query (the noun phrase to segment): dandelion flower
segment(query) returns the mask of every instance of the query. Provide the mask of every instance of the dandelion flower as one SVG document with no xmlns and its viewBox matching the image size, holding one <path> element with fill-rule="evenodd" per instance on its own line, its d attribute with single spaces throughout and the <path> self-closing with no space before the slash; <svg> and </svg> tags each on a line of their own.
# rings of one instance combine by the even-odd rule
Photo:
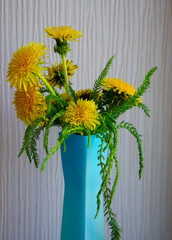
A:
<svg viewBox="0 0 172 240">
<path fill-rule="evenodd" d="M 31 42 L 30 45 L 26 44 L 25 46 L 20 48 L 15 52 L 14 53 L 12 58 L 9 64 L 7 74 L 7 81 L 9 81 L 12 87 L 10 88 L 15 87 L 19 90 L 23 90 L 27 91 L 28 86 L 34 86 L 34 85 L 39 83 L 38 76 L 42 76 L 42 73 L 43 67 L 39 66 L 44 63 L 45 56 L 46 52 L 46 45 L 39 43 L 35 43 Z"/>
<path fill-rule="evenodd" d="M 91 100 L 93 97 L 93 93 L 94 93 L 92 89 L 81 89 L 83 90 L 76 91 L 76 94 L 79 99 L 81 99 L 82 97 L 83 100 L 88 99 L 86 100 Z M 101 97 L 102 93 L 100 92 L 98 96 L 97 100 Z"/>
<path fill-rule="evenodd" d="M 121 80 L 121 78 L 111 78 L 105 77 L 107 78 L 103 78 L 105 79 L 103 80 L 101 85 L 103 90 L 107 91 L 111 89 L 113 89 L 114 92 L 124 97 L 125 101 L 126 100 L 134 95 L 136 92 L 135 88 L 131 85 L 130 85 L 126 82 Z M 141 100 L 142 99 L 138 100 L 141 101 Z"/>
<path fill-rule="evenodd" d="M 78 99 L 76 104 L 74 101 L 72 101 L 70 102 L 68 107 L 64 116 L 64 121 L 68 123 L 70 123 L 71 126 L 82 126 L 91 130 L 93 130 L 95 129 L 97 125 L 99 125 L 97 106 L 96 106 L 94 101 L 93 100 L 89 101 L 88 100 Z"/>
<path fill-rule="evenodd" d="M 57 27 L 53 26 L 51 30 L 51 27 L 48 27 L 44 29 L 44 32 L 47 33 L 46 37 L 51 37 L 55 39 L 60 39 L 61 42 L 63 42 L 63 40 L 67 40 L 73 42 L 71 41 L 78 40 L 78 38 L 82 37 L 82 31 L 79 31 L 74 29 L 73 30 L 71 26 L 61 26 Z"/>
<path fill-rule="evenodd" d="M 80 90 L 76 92 L 77 97 L 81 99 L 81 97 L 84 101 L 85 99 L 90 100 L 91 98 L 91 94 L 92 96 L 93 90 L 91 89 L 82 89 L 84 90 Z"/>
<path fill-rule="evenodd" d="M 44 118 L 46 113 L 47 107 L 46 103 L 45 98 L 38 90 L 37 86 L 31 87 L 29 86 L 27 90 L 27 92 L 23 90 L 16 90 L 14 99 L 13 104 L 15 105 L 15 109 L 17 114 L 17 118 L 18 118 L 22 121 L 24 121 L 26 125 L 30 125 L 33 121 L 41 117 L 43 117 Z"/>
<path fill-rule="evenodd" d="M 51 67 L 47 67 L 48 75 L 47 74 L 46 78 L 50 85 L 54 87 L 57 86 L 60 90 L 62 86 L 64 86 L 65 79 L 64 76 L 63 64 L 61 63 L 53 65 Z M 70 80 L 72 75 L 73 76 L 78 67 L 77 65 L 73 65 L 73 61 L 71 61 L 67 60 L 66 63 L 68 77 Z"/>
</svg>

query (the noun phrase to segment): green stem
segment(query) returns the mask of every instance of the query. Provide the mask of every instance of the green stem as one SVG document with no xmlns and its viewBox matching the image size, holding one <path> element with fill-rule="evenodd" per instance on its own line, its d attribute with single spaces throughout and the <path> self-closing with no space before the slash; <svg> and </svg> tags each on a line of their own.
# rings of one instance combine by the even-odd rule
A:
<svg viewBox="0 0 172 240">
<path fill-rule="evenodd" d="M 67 69 L 65 55 L 62 55 L 61 54 L 63 67 L 65 80 L 64 86 L 66 94 L 69 96 L 69 82 L 68 78 Z"/>
<path fill-rule="evenodd" d="M 50 85 L 47 81 L 43 76 L 39 76 L 40 78 L 44 83 L 51 93 L 56 96 L 55 92 L 54 91 Z"/>
</svg>

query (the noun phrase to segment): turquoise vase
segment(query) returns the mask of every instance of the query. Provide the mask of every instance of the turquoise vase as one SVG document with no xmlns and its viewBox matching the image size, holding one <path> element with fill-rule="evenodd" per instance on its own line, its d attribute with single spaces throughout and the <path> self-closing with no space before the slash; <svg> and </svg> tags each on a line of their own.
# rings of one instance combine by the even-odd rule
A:
<svg viewBox="0 0 172 240">
<path fill-rule="evenodd" d="M 65 185 L 64 197 L 63 210 L 62 225 L 61 234 L 61 240 L 105 240 L 104 214 L 103 207 L 103 195 L 101 201 L 101 208 L 99 212 L 98 217 L 94 219 L 96 212 L 97 206 L 96 197 L 101 185 L 100 166 L 96 166 L 99 162 L 97 153 L 100 148 L 101 140 L 94 135 L 91 136 L 91 144 L 89 148 L 87 148 L 88 144 L 88 136 L 74 135 L 73 133 L 65 142 L 67 151 L 63 152 L 63 147 L 61 147 L 61 153 L 63 170 Z M 104 157 L 107 158 L 108 150 L 104 153 Z"/>
</svg>

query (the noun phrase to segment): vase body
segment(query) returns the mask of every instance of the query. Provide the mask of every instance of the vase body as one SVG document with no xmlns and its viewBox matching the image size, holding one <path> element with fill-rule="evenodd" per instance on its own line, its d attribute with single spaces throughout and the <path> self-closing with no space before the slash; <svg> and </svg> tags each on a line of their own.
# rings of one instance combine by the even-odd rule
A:
<svg viewBox="0 0 172 240">
<path fill-rule="evenodd" d="M 65 141 L 66 147 L 65 153 L 63 152 L 63 148 L 61 145 L 61 154 L 65 186 L 63 208 L 62 226 L 61 233 L 61 240 L 105 240 L 104 216 L 103 205 L 103 196 L 101 196 L 101 208 L 98 215 L 96 219 L 94 219 L 96 213 L 97 205 L 96 197 L 101 185 L 100 166 L 97 166 L 98 162 L 99 164 L 97 151 L 100 149 L 101 140 L 92 134 L 91 139 L 91 144 L 89 148 L 87 148 L 88 144 L 88 136 L 74 135 L 70 135 L 68 139 Z M 104 157 L 107 158 L 108 150 L 104 153 Z"/>
</svg>

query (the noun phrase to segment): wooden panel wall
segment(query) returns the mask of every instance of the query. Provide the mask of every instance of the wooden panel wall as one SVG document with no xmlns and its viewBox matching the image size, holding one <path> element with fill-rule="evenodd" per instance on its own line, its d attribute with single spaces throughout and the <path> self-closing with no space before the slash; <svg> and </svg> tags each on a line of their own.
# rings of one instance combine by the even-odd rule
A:
<svg viewBox="0 0 172 240">
<path fill-rule="evenodd" d="M 61 165 L 60 154 L 56 153 L 43 173 L 30 164 L 24 155 L 20 159 L 16 158 L 22 143 L 25 125 L 15 118 L 16 114 L 12 105 L 13 93 L 10 89 L 10 84 L 5 82 L 5 77 L 8 64 L 13 52 L 21 46 L 32 41 L 45 42 L 50 51 L 49 63 L 59 60 L 53 52 L 53 40 L 43 36 L 43 28 L 49 26 L 69 25 L 78 30 L 82 29 L 84 35 L 80 42 L 71 43 L 72 50 L 67 57 L 72 60 L 80 67 L 73 80 L 74 89 L 90 88 L 109 58 L 115 53 L 116 57 L 109 72 L 109 76 L 120 77 L 126 81 L 130 82 L 137 88 L 141 83 L 149 69 L 158 65 L 158 70 L 153 76 L 150 90 L 144 95 L 143 100 L 151 110 L 151 119 L 146 118 L 142 110 L 134 109 L 120 118 L 134 123 L 138 130 L 143 136 L 143 142 L 145 165 L 142 181 L 138 181 L 138 155 L 136 142 L 125 130 L 121 130 L 119 136 L 118 154 L 120 165 L 120 179 L 113 203 L 113 207 L 117 214 L 118 222 L 123 229 L 122 240 L 172 240 L 172 156 L 172 104 L 172 4 L 172 0 L 59 0 L 0 0 L 0 39 L 1 119 L 1 132 L 0 187 L 0 239 L 5 240 L 60 240 L 60 234 L 64 183 Z M 51 146 L 55 144 L 58 130 L 54 128 L 51 132 Z M 39 145 L 41 156 L 45 156 L 41 143 Z M 110 239 L 108 230 L 106 226 L 106 239 Z"/>
</svg>

